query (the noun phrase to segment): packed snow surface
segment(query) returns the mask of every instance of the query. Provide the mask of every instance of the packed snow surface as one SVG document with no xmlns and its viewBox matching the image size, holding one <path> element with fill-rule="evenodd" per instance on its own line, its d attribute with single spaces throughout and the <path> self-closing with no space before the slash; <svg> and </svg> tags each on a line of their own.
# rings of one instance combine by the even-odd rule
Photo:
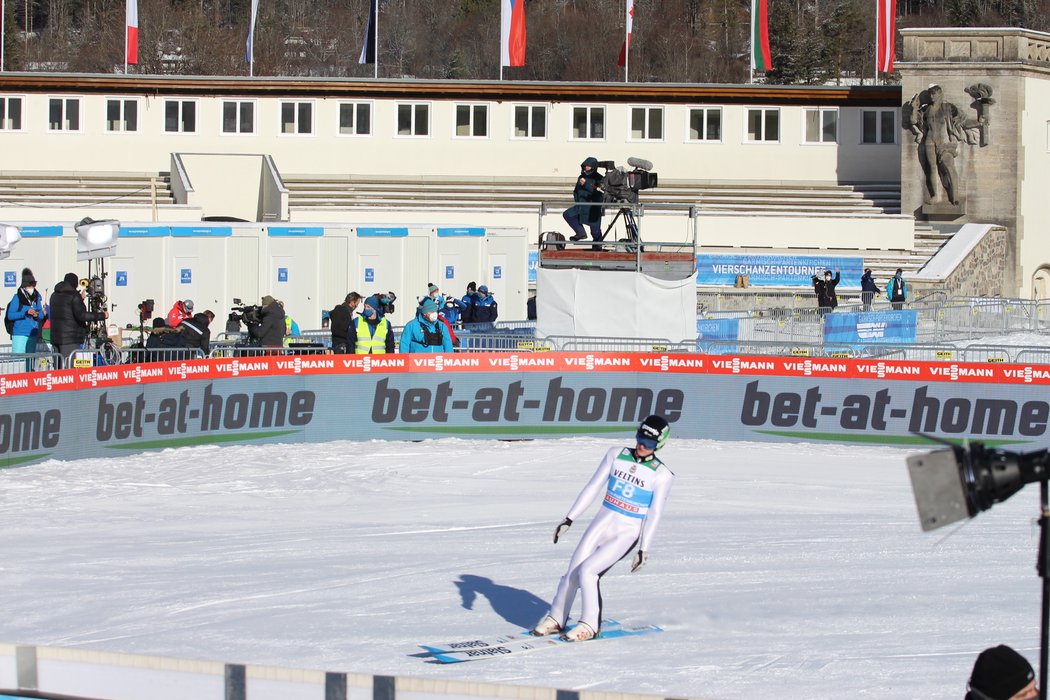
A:
<svg viewBox="0 0 1050 700">
<path fill-rule="evenodd" d="M 602 580 L 606 616 L 628 623 L 660 624 L 664 634 L 559 647 L 526 655 L 444 666 L 420 656 L 419 644 L 522 629 L 541 617 L 586 522 L 581 519 L 557 546 L 551 534 L 606 449 L 630 440 L 620 440 L 582 438 L 524 442 L 458 440 L 186 448 L 111 459 L 53 461 L 0 472 L 0 522 L 4 556 L 0 564 L 0 641 L 292 667 L 715 699 L 961 698 L 974 658 L 986 646 L 1009 643 L 1038 665 L 1040 582 L 1035 572 L 1039 488 L 1032 486 L 967 523 L 928 533 L 920 531 L 902 449 L 808 444 L 756 444 L 672 439 L 661 455 L 678 476 L 647 566 L 633 575 L 623 561 Z"/>
</svg>

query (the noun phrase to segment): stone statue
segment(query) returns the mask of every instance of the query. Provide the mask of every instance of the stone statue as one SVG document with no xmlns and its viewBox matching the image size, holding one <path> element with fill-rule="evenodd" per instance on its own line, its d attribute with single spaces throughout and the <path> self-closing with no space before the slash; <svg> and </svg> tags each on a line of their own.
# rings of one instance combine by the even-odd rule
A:
<svg viewBox="0 0 1050 700">
<path fill-rule="evenodd" d="M 960 185 L 954 159 L 959 155 L 959 143 L 977 144 L 981 139 L 981 128 L 983 124 L 979 119 L 967 119 L 960 108 L 953 103 L 944 101 L 942 88 L 938 85 L 931 85 L 927 90 L 916 94 L 905 108 L 905 122 L 912 133 L 918 146 L 919 159 L 924 172 L 924 202 L 928 204 L 947 201 L 950 205 L 960 205 Z M 991 88 L 982 85 L 990 94 Z"/>
</svg>

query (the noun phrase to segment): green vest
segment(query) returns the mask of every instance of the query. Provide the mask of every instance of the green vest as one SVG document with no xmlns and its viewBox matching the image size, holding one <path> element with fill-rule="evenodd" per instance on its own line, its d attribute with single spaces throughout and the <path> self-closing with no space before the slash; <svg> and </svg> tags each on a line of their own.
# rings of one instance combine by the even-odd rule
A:
<svg viewBox="0 0 1050 700">
<path fill-rule="evenodd" d="M 390 327 L 389 322 L 381 318 L 375 329 L 375 336 L 371 335 L 371 330 L 368 323 L 363 316 L 358 316 L 356 323 L 357 340 L 355 346 L 355 354 L 386 354 L 386 340 Z"/>
</svg>

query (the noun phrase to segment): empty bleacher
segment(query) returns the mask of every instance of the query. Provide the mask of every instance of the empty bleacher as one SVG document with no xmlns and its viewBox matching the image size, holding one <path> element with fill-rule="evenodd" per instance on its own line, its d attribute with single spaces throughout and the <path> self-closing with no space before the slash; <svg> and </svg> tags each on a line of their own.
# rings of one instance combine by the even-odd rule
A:
<svg viewBox="0 0 1050 700">
<path fill-rule="evenodd" d="M 72 206 L 131 205 L 166 205 L 175 204 L 170 182 L 170 174 L 166 172 L 148 173 L 131 173 L 34 172 L 0 171 L 0 206 L 15 206 L 66 205 Z"/>
</svg>

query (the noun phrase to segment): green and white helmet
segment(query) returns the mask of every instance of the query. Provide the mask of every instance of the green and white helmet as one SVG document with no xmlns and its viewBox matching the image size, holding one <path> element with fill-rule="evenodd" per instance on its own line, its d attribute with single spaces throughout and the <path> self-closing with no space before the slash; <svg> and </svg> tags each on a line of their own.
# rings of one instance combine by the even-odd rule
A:
<svg viewBox="0 0 1050 700">
<path fill-rule="evenodd" d="M 636 436 L 637 443 L 655 451 L 663 447 L 669 437 L 670 431 L 670 427 L 667 421 L 662 417 L 655 415 L 650 415 L 640 423 Z"/>
</svg>

